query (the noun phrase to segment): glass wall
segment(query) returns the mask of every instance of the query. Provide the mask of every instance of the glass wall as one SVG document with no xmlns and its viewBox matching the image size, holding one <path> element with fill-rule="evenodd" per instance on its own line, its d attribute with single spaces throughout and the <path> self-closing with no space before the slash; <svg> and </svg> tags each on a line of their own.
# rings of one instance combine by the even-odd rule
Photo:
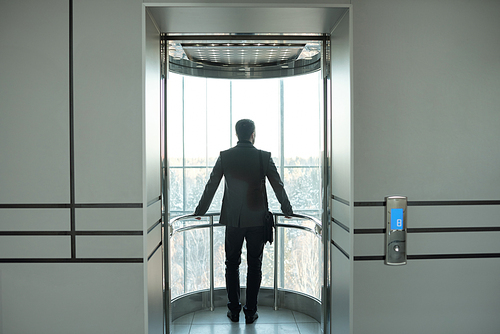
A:
<svg viewBox="0 0 500 334">
<path fill-rule="evenodd" d="M 322 96 L 322 83 L 320 71 L 306 75 L 279 79 L 263 79 L 241 80 L 210 79 L 169 74 L 167 94 L 167 134 L 169 179 L 169 218 L 194 212 L 220 151 L 236 145 L 237 140 L 233 125 L 241 118 L 251 118 L 256 124 L 256 147 L 270 152 L 281 176 L 295 212 L 321 218 L 321 168 L 320 164 Z M 202 229 L 176 234 L 171 241 L 172 263 L 172 297 L 209 288 L 209 244 L 208 233 Z M 320 242 L 314 235 L 304 236 L 304 232 L 285 230 L 283 239 L 289 244 L 282 244 L 285 256 L 280 276 L 280 287 L 309 294 L 319 298 Z M 215 288 L 224 287 L 224 227 L 216 227 L 214 256 L 215 262 Z M 273 247 L 267 245 L 264 253 L 263 276 L 262 286 L 273 287 Z M 223 193 L 223 179 L 208 212 L 219 212 Z M 280 212 L 279 205 L 268 183 L 269 208 L 274 212 Z M 243 253 L 240 271 L 242 287 L 246 282 L 246 253 Z M 187 224 L 201 223 L 197 221 L 180 221 L 183 226 Z"/>
</svg>

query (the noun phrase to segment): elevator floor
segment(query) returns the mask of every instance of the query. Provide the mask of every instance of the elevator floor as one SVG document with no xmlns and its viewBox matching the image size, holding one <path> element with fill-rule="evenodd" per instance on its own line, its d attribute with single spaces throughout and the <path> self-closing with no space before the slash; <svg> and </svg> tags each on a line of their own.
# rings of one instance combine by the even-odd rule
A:
<svg viewBox="0 0 500 334">
<path fill-rule="evenodd" d="M 274 334 L 321 334 L 321 325 L 314 319 L 306 315 L 293 311 L 285 309 L 280 309 L 276 311 L 271 307 L 261 306 L 258 310 L 259 318 L 252 324 L 246 325 L 243 311 L 240 314 L 240 319 L 239 323 L 232 323 L 226 315 L 228 309 L 224 307 L 215 308 L 214 312 L 208 311 L 200 311 L 183 316 L 173 322 L 173 334 L 244 334 L 255 334 L 259 333 Z"/>
</svg>

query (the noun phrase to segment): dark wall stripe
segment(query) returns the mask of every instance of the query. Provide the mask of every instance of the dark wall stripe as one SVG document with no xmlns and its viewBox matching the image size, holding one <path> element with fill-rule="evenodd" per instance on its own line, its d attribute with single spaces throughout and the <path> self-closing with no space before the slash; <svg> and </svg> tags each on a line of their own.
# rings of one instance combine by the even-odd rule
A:
<svg viewBox="0 0 500 334">
<path fill-rule="evenodd" d="M 498 227 L 451 227 L 429 228 L 408 228 L 406 233 L 450 233 L 473 232 L 500 232 L 500 226 Z M 379 229 L 372 229 L 369 228 L 365 229 L 354 229 L 354 234 L 383 234 L 387 231 L 381 228 Z"/>
<path fill-rule="evenodd" d="M 479 205 L 500 205 L 500 200 L 454 200 L 452 201 L 409 201 L 407 206 L 467 206 L 474 205 L 472 206 Z"/>
<path fill-rule="evenodd" d="M 149 261 L 152 257 L 157 251 L 157 250 L 161 248 L 162 244 L 161 240 L 152 252 L 148 257 L 147 260 Z"/>
<path fill-rule="evenodd" d="M 156 203 L 161 200 L 161 195 L 157 197 L 152 200 L 151 200 L 147 203 L 147 207 L 148 207 Z"/>
<path fill-rule="evenodd" d="M 385 260 L 385 256 L 354 256 L 354 261 L 376 261 Z"/>
<path fill-rule="evenodd" d="M 72 235 L 72 231 L 0 231 L 0 236 L 63 236 Z"/>
<path fill-rule="evenodd" d="M 354 202 L 354 207 L 374 207 L 385 206 L 385 202 L 378 202 L 372 201 L 374 202 Z"/>
<path fill-rule="evenodd" d="M 143 208 L 143 204 L 141 203 L 87 203 L 83 204 L 74 204 L 75 208 Z"/>
<path fill-rule="evenodd" d="M 71 236 L 71 257 L 72 259 L 76 258 L 76 237 L 74 233 L 76 229 L 75 200 L 75 176 L 74 153 L 74 72 L 73 53 L 74 49 L 73 30 L 73 0 L 69 0 L 69 127 L 70 171 L 70 229 L 72 233 Z"/>
<path fill-rule="evenodd" d="M 496 258 L 500 258 L 500 253 L 473 253 L 471 254 L 438 254 L 416 255 L 408 255 L 406 260 L 425 260 L 446 259 L 473 259 Z M 385 256 L 354 256 L 354 261 L 381 261 L 385 260 Z"/>
<path fill-rule="evenodd" d="M 0 257 L 0 263 L 142 263 L 145 261 L 141 258 L 7 258 L 1 259 Z"/>
<path fill-rule="evenodd" d="M 143 235 L 143 231 L 77 231 L 74 233 L 78 236 L 141 236 Z"/>
<path fill-rule="evenodd" d="M 336 243 L 335 243 L 332 239 L 331 244 L 336 248 L 348 259 L 350 258 L 349 254 L 341 247 Z"/>
<path fill-rule="evenodd" d="M 72 203 L 67 204 L 59 203 L 44 204 L 34 203 L 25 203 L 23 204 L 0 204 L 0 209 L 56 209 L 89 208 L 143 208 L 143 203 L 84 203 L 80 204 Z"/>
<path fill-rule="evenodd" d="M 455 227 L 443 228 L 445 227 L 439 228 L 408 228 L 407 231 L 409 233 L 450 233 L 473 232 L 500 232 L 500 226 L 498 227 Z"/>
<path fill-rule="evenodd" d="M 350 232 L 350 228 L 344 224 L 332 217 L 331 219 L 333 223 L 337 225 L 349 233 Z"/>
<path fill-rule="evenodd" d="M 67 235 L 71 236 L 75 235 L 76 236 L 124 236 L 128 235 L 131 236 L 135 235 L 140 236 L 144 235 L 142 231 L 0 231 L 0 236 L 62 236 Z"/>
<path fill-rule="evenodd" d="M 349 201 L 342 198 L 338 196 L 335 195 L 331 195 L 332 199 L 336 201 L 346 205 L 350 205 L 350 202 Z"/>
<path fill-rule="evenodd" d="M 33 203 L 35 204 L 0 204 L 0 209 L 58 209 L 63 208 L 67 209 L 71 208 L 71 204 L 39 204 Z"/>
<path fill-rule="evenodd" d="M 500 205 L 500 200 L 447 200 L 443 201 L 408 201 L 407 205 L 410 206 L 468 206 L 491 205 Z M 359 202 L 354 202 L 354 207 L 374 207 L 385 206 L 385 201 L 363 201 Z"/>
<path fill-rule="evenodd" d="M 148 234 L 154 229 L 161 223 L 161 219 L 160 219 L 154 224 L 152 224 L 154 225 L 150 227 L 147 232 Z"/>
<path fill-rule="evenodd" d="M 354 234 L 381 234 L 385 233 L 386 230 L 384 229 L 354 229 Z"/>
<path fill-rule="evenodd" d="M 444 259 L 470 259 L 493 258 L 500 258 L 500 253 L 474 253 L 470 254 L 442 254 L 420 255 L 408 255 L 407 258 L 409 260 L 421 260 Z"/>
</svg>

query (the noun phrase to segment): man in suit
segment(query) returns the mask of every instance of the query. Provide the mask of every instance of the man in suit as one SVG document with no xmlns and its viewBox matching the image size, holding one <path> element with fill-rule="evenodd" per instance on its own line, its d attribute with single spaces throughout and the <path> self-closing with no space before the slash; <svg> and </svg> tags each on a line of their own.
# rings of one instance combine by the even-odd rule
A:
<svg viewBox="0 0 500 334">
<path fill-rule="evenodd" d="M 239 266 L 241 262 L 241 250 L 244 239 L 246 240 L 248 268 L 247 277 L 246 304 L 243 308 L 247 325 L 257 320 L 257 299 L 262 277 L 262 256 L 265 243 L 264 239 L 263 218 L 267 210 L 261 186 L 262 181 L 261 170 L 268 179 L 281 206 L 282 212 L 287 216 L 293 215 L 293 210 L 277 170 L 270 153 L 256 149 L 253 145 L 255 141 L 255 123 L 248 119 L 241 119 L 236 124 L 236 133 L 239 141 L 236 146 L 220 153 L 195 212 L 194 215 L 202 215 L 206 213 L 223 176 L 225 177 L 225 185 L 220 218 L 220 224 L 226 225 L 225 241 L 226 265 L 226 288 L 228 296 L 228 311 L 227 316 L 234 322 L 238 322 L 241 309 L 240 298 Z M 260 160 L 263 168 L 261 169 Z"/>
</svg>

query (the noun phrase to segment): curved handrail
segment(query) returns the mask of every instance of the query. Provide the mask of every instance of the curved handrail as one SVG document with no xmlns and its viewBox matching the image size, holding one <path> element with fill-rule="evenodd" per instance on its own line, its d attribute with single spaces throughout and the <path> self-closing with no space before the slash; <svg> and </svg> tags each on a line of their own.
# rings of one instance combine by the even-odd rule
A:
<svg viewBox="0 0 500 334">
<path fill-rule="evenodd" d="M 285 216 L 285 218 L 296 218 L 313 221 L 315 225 L 314 229 L 304 226 L 289 224 L 279 223 L 275 223 L 275 226 L 279 227 L 283 227 L 301 229 L 315 234 L 320 237 L 322 236 L 322 225 L 320 221 L 316 218 L 311 216 L 300 214 L 294 214 L 290 216 L 287 216 L 281 213 L 273 213 L 273 215 L 278 216 Z"/>
<path fill-rule="evenodd" d="M 177 233 L 200 228 L 210 228 L 210 290 L 210 309 L 214 311 L 214 260 L 212 252 L 213 252 L 214 242 L 213 230 L 214 226 L 225 226 L 218 223 L 214 225 L 214 216 L 219 216 L 221 213 L 216 212 L 203 215 L 188 214 L 176 217 L 171 219 L 168 223 L 168 230 L 170 238 Z M 281 213 L 273 213 L 275 225 L 277 227 L 300 229 L 312 233 L 317 237 L 322 238 L 322 227 L 321 223 L 317 218 L 300 214 L 294 214 L 290 216 L 287 216 Z M 278 309 L 278 270 L 278 252 L 276 247 L 278 236 L 277 230 L 275 227 L 274 232 L 274 238 L 276 242 L 274 244 L 275 249 L 274 256 L 274 308 Z M 314 228 L 299 225 L 279 223 L 277 217 L 282 216 L 289 218 L 306 219 L 314 222 Z M 181 227 L 174 229 L 173 224 L 177 221 L 193 218 L 196 219 L 201 219 L 201 217 L 209 217 L 210 219 L 209 223 Z"/>
<path fill-rule="evenodd" d="M 218 216 L 221 214 L 218 212 L 213 212 L 201 215 L 188 214 L 172 218 L 168 223 L 169 227 L 169 233 L 170 237 L 177 233 L 184 232 L 190 230 L 201 228 L 206 228 L 214 226 L 226 226 L 219 223 L 215 224 L 213 222 L 213 216 Z M 322 226 L 320 221 L 316 218 L 311 216 L 299 214 L 294 214 L 290 216 L 287 216 L 282 213 L 273 213 L 274 217 L 282 216 L 286 218 L 295 218 L 313 221 L 315 225 L 314 229 L 309 227 L 299 225 L 280 223 L 278 223 L 275 217 L 275 226 L 278 227 L 292 228 L 304 230 L 312 233 L 321 238 L 322 232 Z M 174 229 L 173 225 L 175 222 L 191 218 L 197 218 L 200 217 L 210 217 L 210 223 L 187 226 Z"/>
</svg>

